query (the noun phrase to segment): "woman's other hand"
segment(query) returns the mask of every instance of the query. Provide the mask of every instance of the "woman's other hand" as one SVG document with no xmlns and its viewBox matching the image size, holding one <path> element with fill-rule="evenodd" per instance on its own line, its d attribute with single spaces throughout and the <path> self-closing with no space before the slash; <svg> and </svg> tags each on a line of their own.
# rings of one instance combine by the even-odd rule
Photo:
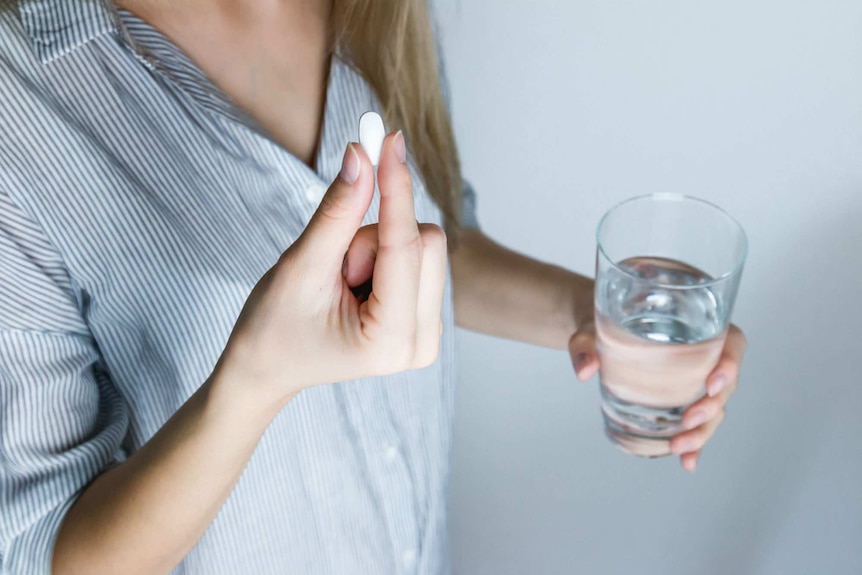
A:
<svg viewBox="0 0 862 575">
<path fill-rule="evenodd" d="M 731 324 L 720 360 L 707 379 L 707 395 L 688 407 L 683 416 L 683 423 L 686 431 L 674 437 L 671 443 L 671 452 L 680 455 L 681 465 L 690 472 L 694 471 L 703 446 L 712 436 L 725 417 L 725 406 L 730 397 L 737 390 L 740 367 L 747 344 L 744 334 L 737 326 Z"/>
<path fill-rule="evenodd" d="M 742 331 L 735 325 L 730 326 L 720 360 L 707 378 L 706 382 L 707 394 L 687 408 L 683 416 L 683 424 L 686 430 L 673 438 L 670 445 L 671 453 L 680 455 L 680 461 L 683 468 L 692 473 L 695 469 L 703 446 L 712 436 L 725 417 L 725 405 L 737 388 L 739 372 L 746 346 L 746 339 Z M 596 374 L 600 367 L 595 345 L 595 328 L 593 320 L 585 321 L 569 341 L 569 349 L 574 368 L 580 381 L 587 381 Z"/>
</svg>

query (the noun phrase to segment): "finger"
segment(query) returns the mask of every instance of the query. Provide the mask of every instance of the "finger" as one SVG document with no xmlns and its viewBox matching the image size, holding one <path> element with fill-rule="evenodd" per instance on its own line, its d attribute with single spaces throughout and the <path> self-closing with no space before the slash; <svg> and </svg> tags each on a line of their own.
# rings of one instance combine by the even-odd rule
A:
<svg viewBox="0 0 862 575">
<path fill-rule="evenodd" d="M 373 271 L 378 249 L 378 241 L 377 224 L 360 227 L 354 237 L 345 256 L 342 273 L 350 288 L 354 288 L 363 284 L 372 278 Z"/>
<path fill-rule="evenodd" d="M 378 172 L 378 184 L 381 196 L 380 201 L 378 231 L 378 251 L 374 269 L 374 284 L 367 311 L 374 321 L 391 328 L 399 326 L 397 337 L 408 337 L 414 342 L 415 333 L 406 334 L 410 329 L 414 329 L 417 316 L 417 302 L 422 253 L 422 243 L 419 233 L 414 210 L 410 172 L 404 160 L 405 154 L 403 136 L 399 133 L 388 135 L 384 141 Z"/>
<path fill-rule="evenodd" d="M 696 428 L 717 416 L 724 408 L 727 401 L 732 391 L 728 388 L 715 397 L 705 396 L 698 400 L 687 408 L 684 413 L 682 422 L 685 429 L 690 430 Z"/>
<path fill-rule="evenodd" d="M 378 185 L 380 192 L 379 224 L 380 228 L 379 232 L 381 246 L 399 248 L 417 241 L 419 234 L 413 200 L 411 175 L 406 162 L 406 149 L 403 134 L 399 131 L 386 137 L 382 146 L 380 162 L 378 168 Z"/>
<path fill-rule="evenodd" d="M 319 269 L 326 272 L 337 271 L 342 265 L 343 257 L 360 225 L 371 202 L 374 187 L 373 176 L 373 169 L 364 151 L 354 143 L 349 143 L 345 152 L 340 173 L 330 186 L 297 243 L 300 257 L 307 257 L 313 265 L 308 269 Z"/>
<path fill-rule="evenodd" d="M 599 361 L 595 346 L 595 331 L 591 323 L 581 327 L 569 341 L 569 348 L 570 354 L 577 377 L 581 381 L 586 381 L 595 375 L 599 368 Z"/>
<path fill-rule="evenodd" d="M 442 331 L 441 314 L 447 269 L 447 244 L 445 232 L 439 226 L 431 224 L 419 224 L 419 230 L 423 243 L 423 250 L 417 308 L 416 346 L 415 367 L 425 367 L 432 364 L 438 357 Z"/>
<path fill-rule="evenodd" d="M 701 454 L 701 450 L 696 450 L 696 451 L 684 453 L 680 455 L 680 462 L 682 467 L 688 472 L 693 473 L 696 469 L 698 460 Z"/>
<path fill-rule="evenodd" d="M 707 379 L 707 391 L 710 396 L 716 396 L 725 388 L 735 388 L 738 382 L 739 369 L 747 346 L 746 338 L 740 329 L 734 325 L 730 325 L 720 360 Z"/>
<path fill-rule="evenodd" d="M 718 415 L 695 429 L 679 434 L 672 439 L 670 445 L 671 453 L 680 454 L 695 451 L 701 448 L 713 435 L 725 416 L 725 411 L 721 410 Z"/>
</svg>

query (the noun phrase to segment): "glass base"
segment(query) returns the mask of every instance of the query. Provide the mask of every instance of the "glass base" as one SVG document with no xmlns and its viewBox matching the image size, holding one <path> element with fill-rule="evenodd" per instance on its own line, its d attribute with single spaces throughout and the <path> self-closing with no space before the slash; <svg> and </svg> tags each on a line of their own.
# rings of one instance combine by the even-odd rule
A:
<svg viewBox="0 0 862 575">
<path fill-rule="evenodd" d="M 625 453 L 641 457 L 650 458 L 654 458 L 663 457 L 671 454 L 668 439 L 658 439 L 640 436 L 627 432 L 616 425 L 605 414 L 605 434 L 615 445 Z"/>
<path fill-rule="evenodd" d="M 602 409 L 605 425 L 605 432 L 609 439 L 625 452 L 637 456 L 652 458 L 670 455 L 670 439 L 684 430 L 682 423 L 682 414 L 688 406 L 672 407 L 649 407 L 624 401 L 614 395 L 602 384 Z"/>
</svg>

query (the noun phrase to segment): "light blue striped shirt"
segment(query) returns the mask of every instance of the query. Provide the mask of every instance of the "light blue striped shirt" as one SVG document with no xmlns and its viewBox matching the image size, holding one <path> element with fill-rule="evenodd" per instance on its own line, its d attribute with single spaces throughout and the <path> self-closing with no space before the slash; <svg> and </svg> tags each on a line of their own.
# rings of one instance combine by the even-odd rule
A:
<svg viewBox="0 0 862 575">
<path fill-rule="evenodd" d="M 337 175 L 346 141 L 355 140 L 359 114 L 379 107 L 366 81 L 340 57 L 332 58 L 317 166 L 313 170 L 274 142 L 218 89 L 174 44 L 145 22 L 105 0 L 0 0 L 0 573 L 47 574 L 57 529 L 71 504 L 93 478 L 143 445 L 208 377 L 254 284 L 304 229 L 329 182 Z M 451 284 L 447 284 L 443 315 L 446 326 L 439 360 L 431 367 L 391 376 L 320 386 L 302 392 L 272 422 L 237 485 L 209 528 L 174 574 L 448 574 L 446 501 L 455 373 Z M 413 166 L 417 219 L 440 224 L 442 218 Z M 472 191 L 465 190 L 465 225 L 475 226 Z M 377 199 L 366 216 L 366 224 L 377 221 Z"/>
</svg>

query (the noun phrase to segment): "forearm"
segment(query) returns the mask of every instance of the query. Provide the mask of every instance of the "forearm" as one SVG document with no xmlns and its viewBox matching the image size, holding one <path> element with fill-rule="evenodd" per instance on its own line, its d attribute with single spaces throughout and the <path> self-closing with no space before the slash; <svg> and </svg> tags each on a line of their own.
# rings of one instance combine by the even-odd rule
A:
<svg viewBox="0 0 862 575">
<path fill-rule="evenodd" d="M 564 349 L 580 324 L 592 317 L 593 295 L 593 280 L 553 265 L 546 264 L 507 249 L 474 230 L 465 230 L 457 248 L 451 256 L 456 322 L 459 326 L 476 331 L 554 348 Z"/>
<path fill-rule="evenodd" d="M 153 575 L 168 572 L 182 559 L 205 531 L 232 490 L 267 426 L 279 409 L 276 405 L 260 406 L 251 401 L 239 401 L 229 387 L 237 382 L 224 380 L 218 370 L 145 445 L 125 461 L 96 478 L 71 508 L 63 523 L 54 549 L 53 570 L 54 575 L 146 574 Z"/>
</svg>

